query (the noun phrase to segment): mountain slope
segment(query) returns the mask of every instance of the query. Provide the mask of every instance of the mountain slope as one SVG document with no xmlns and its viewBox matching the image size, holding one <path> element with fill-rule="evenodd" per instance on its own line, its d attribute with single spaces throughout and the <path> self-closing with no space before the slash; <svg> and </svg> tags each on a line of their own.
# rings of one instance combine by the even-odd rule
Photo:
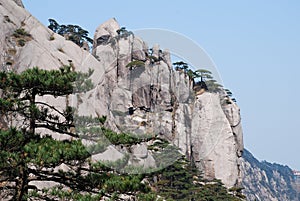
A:
<svg viewBox="0 0 300 201">
<path fill-rule="evenodd" d="M 275 163 L 272 164 L 265 161 L 260 162 L 247 150 L 245 148 L 243 155 L 243 160 L 241 168 L 243 172 L 243 177 L 242 184 L 244 188 L 245 188 L 243 192 L 247 197 L 247 199 L 251 201 L 254 200 L 265 201 L 263 200 L 274 201 L 281 201 L 285 200 L 292 201 L 296 201 L 300 200 L 300 196 L 299 191 L 297 193 L 297 184 L 294 178 L 294 175 L 291 169 L 287 166 L 280 165 Z"/>
</svg>

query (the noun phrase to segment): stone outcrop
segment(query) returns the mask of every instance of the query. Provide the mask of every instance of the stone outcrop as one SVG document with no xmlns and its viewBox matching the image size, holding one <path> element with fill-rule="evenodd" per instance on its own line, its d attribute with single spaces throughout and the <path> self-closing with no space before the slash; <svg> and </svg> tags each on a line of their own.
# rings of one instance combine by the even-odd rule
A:
<svg viewBox="0 0 300 201">
<path fill-rule="evenodd" d="M 75 70 L 87 72 L 90 67 L 94 72 L 91 78 L 96 88 L 85 94 L 70 96 L 68 102 L 78 109 L 79 115 L 90 115 L 96 117 L 107 116 L 106 126 L 117 132 L 132 132 L 139 136 L 150 134 L 166 139 L 171 143 L 179 147 L 181 152 L 194 162 L 203 173 L 206 178 L 211 179 L 215 177 L 222 180 L 228 188 L 240 183 L 240 159 L 243 148 L 241 123 L 238 105 L 233 102 L 222 103 L 223 95 L 206 92 L 199 96 L 195 97 L 192 87 L 192 83 L 184 72 L 173 70 L 169 51 L 161 50 L 158 45 L 154 46 L 151 51 L 145 42 L 131 32 L 120 28 L 116 20 L 111 19 L 99 26 L 95 33 L 92 54 L 45 27 L 24 9 L 10 0 L 0 0 L 0 24 L 1 28 L 0 35 L 0 58 L 2 70 L 11 70 L 19 72 L 35 66 L 45 69 L 56 69 L 63 65 L 71 65 Z M 112 162 L 130 153 L 129 164 L 147 167 L 155 167 L 155 161 L 150 152 L 146 149 L 147 143 L 126 148 L 119 146 L 111 147 L 94 158 L 109 159 L 111 149 Z M 31 35 L 21 46 L 13 35 L 16 30 L 21 28 Z M 46 101 L 62 105 L 68 100 L 52 100 L 42 97 Z"/>
<path fill-rule="evenodd" d="M 122 34 L 116 34 L 120 28 L 113 18 L 98 27 L 94 39 L 93 53 L 100 61 L 107 62 L 103 65 L 106 70 L 102 84 L 103 100 L 109 109 L 101 115 L 108 115 L 107 126 L 118 132 L 129 131 L 141 135 L 152 133 L 166 139 L 180 148 L 181 152 L 191 159 L 204 174 L 207 179 L 219 178 L 229 187 L 239 184 L 241 179 L 240 170 L 240 159 L 243 149 L 243 139 L 239 109 L 233 101 L 222 103 L 222 95 L 206 92 L 196 97 L 192 89 L 192 83 L 184 72 L 174 71 L 171 65 L 170 55 L 167 50 L 161 50 L 157 44 L 150 50 L 142 40 L 128 31 Z M 133 61 L 140 61 L 138 66 L 129 66 Z"/>
<path fill-rule="evenodd" d="M 54 33 L 49 29 L 43 25 L 34 17 L 23 8 L 15 5 L 14 1 L 2 0 L 0 2 L 1 19 L 0 24 L 1 28 L 0 37 L 1 66 L 3 70 L 23 71 L 25 69 L 35 66 L 47 69 L 57 69 L 58 67 L 72 63 L 75 70 L 86 71 L 90 68 L 94 69 L 98 75 L 105 73 L 102 69 L 97 67 L 99 63 L 96 58 L 73 43 L 73 42 L 65 40 L 65 38 L 59 35 Z M 18 45 L 18 39 L 13 36 L 15 31 L 19 29 L 24 29 L 29 35 L 30 33 L 32 39 L 25 42 L 23 46 Z M 94 76 L 92 81 L 96 81 Z M 52 35 L 53 39 L 50 39 Z"/>
<path fill-rule="evenodd" d="M 208 178 L 220 178 L 228 186 L 233 186 L 239 183 L 239 164 L 237 160 L 237 154 L 239 154 L 239 147 L 242 142 L 237 141 L 230 124 L 220 104 L 220 98 L 218 94 L 204 93 L 196 97 L 196 100 L 193 106 L 192 121 L 191 143 L 192 151 L 192 156 L 197 166 L 201 169 L 205 170 L 204 175 Z M 237 133 L 237 135 L 241 135 L 241 133 Z"/>
</svg>

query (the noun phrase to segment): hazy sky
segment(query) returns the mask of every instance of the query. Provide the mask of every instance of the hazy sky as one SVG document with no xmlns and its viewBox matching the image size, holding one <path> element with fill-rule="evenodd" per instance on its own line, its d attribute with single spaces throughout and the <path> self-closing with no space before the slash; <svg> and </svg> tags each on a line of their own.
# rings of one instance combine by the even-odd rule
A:
<svg viewBox="0 0 300 201">
<path fill-rule="evenodd" d="M 294 0 L 285 1 L 269 0 L 203 1 L 180 1 L 176 0 L 170 1 L 153 0 L 149 1 L 132 0 L 128 1 L 111 1 L 88 0 L 83 1 L 59 0 L 22 0 L 26 8 L 44 24 L 48 25 L 48 18 L 53 18 L 62 24 L 77 24 L 86 29 L 93 35 L 97 26 L 110 18 L 115 17 L 121 25 L 130 30 L 145 28 L 160 28 L 175 31 L 189 37 L 200 45 L 211 57 L 216 65 L 225 86 L 232 91 L 241 109 L 245 146 L 259 159 L 288 165 L 292 168 L 300 170 L 300 162 L 298 154 L 300 153 L 300 134 L 299 130 L 300 124 L 300 108 L 299 104 L 300 98 L 299 88 L 300 84 L 300 31 L 300 1 Z"/>
</svg>

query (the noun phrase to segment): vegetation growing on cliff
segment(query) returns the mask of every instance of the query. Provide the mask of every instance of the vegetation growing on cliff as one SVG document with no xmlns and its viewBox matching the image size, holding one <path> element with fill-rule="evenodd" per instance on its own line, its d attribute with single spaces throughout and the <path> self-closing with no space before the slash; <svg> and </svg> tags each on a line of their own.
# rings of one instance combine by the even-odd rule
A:
<svg viewBox="0 0 300 201">
<path fill-rule="evenodd" d="M 49 19 L 49 23 L 48 28 L 52 30 L 54 32 L 65 37 L 67 39 L 73 42 L 79 46 L 82 47 L 85 41 L 91 44 L 93 43 L 93 41 L 88 35 L 89 32 L 86 30 L 77 25 L 61 25 L 57 23 L 54 19 Z M 54 40 L 53 35 L 51 40 Z"/>
<path fill-rule="evenodd" d="M 214 80 L 212 74 L 209 70 L 203 69 L 192 70 L 187 63 L 186 63 L 182 61 L 178 61 L 173 63 L 175 71 L 179 71 L 183 72 L 190 78 L 188 79 L 192 80 L 194 86 L 198 86 L 198 85 L 202 86 L 204 82 L 205 84 L 205 89 L 206 87 L 209 92 L 219 92 L 223 90 L 223 86 L 216 82 L 218 81 Z"/>
<path fill-rule="evenodd" d="M 138 67 L 144 67 L 145 66 L 145 62 L 137 60 L 134 60 L 130 62 L 125 66 L 131 70 Z"/>
<path fill-rule="evenodd" d="M 127 30 L 126 27 L 122 27 L 116 31 L 118 35 L 118 39 L 122 38 L 126 38 L 131 35 L 133 35 L 133 32 Z"/>
<path fill-rule="evenodd" d="M 232 92 L 228 89 L 224 89 L 222 85 L 217 82 L 210 71 L 205 69 L 192 70 L 187 63 L 186 63 L 182 61 L 178 61 L 173 63 L 174 69 L 177 71 L 183 72 L 186 76 L 187 75 L 192 82 L 193 86 L 195 92 L 199 91 L 202 89 L 209 92 L 216 93 L 220 93 L 221 95 L 221 102 L 226 104 L 230 104 L 233 102 L 231 101 L 236 102 L 236 99 L 232 96 Z"/>
<path fill-rule="evenodd" d="M 29 199 L 48 200 L 98 200 L 104 197 L 114 200 L 122 200 L 119 195 L 125 195 L 129 197 L 137 197 L 141 200 L 156 200 L 159 196 L 171 200 L 238 200 L 237 198 L 229 194 L 219 181 L 205 183 L 196 169 L 191 166 L 189 162 L 177 154 L 178 161 L 165 168 L 158 169 L 154 172 L 134 175 L 118 172 L 114 167 L 122 167 L 128 159 L 126 156 L 122 159 L 110 164 L 102 162 L 92 162 L 91 154 L 103 152 L 109 144 L 129 146 L 139 143 L 154 140 L 153 137 L 136 138 L 129 134 L 118 134 L 103 127 L 104 118 L 95 118 L 77 116 L 73 108 L 68 106 L 56 107 L 37 98 L 43 96 L 51 97 L 55 100 L 65 97 L 73 93 L 78 93 L 86 91 L 94 87 L 88 78 L 93 72 L 81 73 L 72 71 L 70 66 L 65 66 L 57 70 L 44 70 L 37 68 L 29 69 L 19 74 L 11 72 L 0 72 L 0 86 L 2 93 L 0 100 L 0 108 L 3 120 L 7 125 L 2 127 L 0 133 L 0 198 L 20 201 Z M 154 144 L 151 149 L 159 151 L 154 155 L 158 162 L 158 168 L 160 159 L 176 152 L 167 151 L 175 149 L 165 141 L 161 140 L 162 143 Z M 84 146 L 81 139 L 93 141 L 96 134 L 97 140 L 92 146 Z M 37 181 L 43 182 L 45 188 L 37 188 Z M 56 140 L 63 136 L 67 140 Z M 61 137 L 54 138 L 53 133 Z M 99 137 L 99 133 L 104 135 Z"/>
<path fill-rule="evenodd" d="M 32 36 L 23 28 L 18 28 L 20 29 L 16 29 L 12 35 L 14 40 L 17 42 L 17 45 L 22 47 L 25 46 L 26 42 L 30 41 L 31 39 L 32 41 Z"/>
</svg>

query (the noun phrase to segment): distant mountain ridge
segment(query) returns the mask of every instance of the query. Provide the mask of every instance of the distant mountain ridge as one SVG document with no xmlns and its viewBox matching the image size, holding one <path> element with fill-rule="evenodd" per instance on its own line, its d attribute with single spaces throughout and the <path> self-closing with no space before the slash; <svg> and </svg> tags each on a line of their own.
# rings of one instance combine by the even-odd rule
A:
<svg viewBox="0 0 300 201">
<path fill-rule="evenodd" d="M 242 183 L 243 187 L 245 188 L 243 192 L 247 197 L 248 201 L 252 201 L 256 200 L 261 201 L 300 201 L 300 193 L 299 188 L 300 180 L 296 179 L 292 169 L 287 166 L 274 163 L 270 163 L 266 161 L 258 161 L 248 150 L 244 149 L 242 167 L 243 176 Z"/>
</svg>

